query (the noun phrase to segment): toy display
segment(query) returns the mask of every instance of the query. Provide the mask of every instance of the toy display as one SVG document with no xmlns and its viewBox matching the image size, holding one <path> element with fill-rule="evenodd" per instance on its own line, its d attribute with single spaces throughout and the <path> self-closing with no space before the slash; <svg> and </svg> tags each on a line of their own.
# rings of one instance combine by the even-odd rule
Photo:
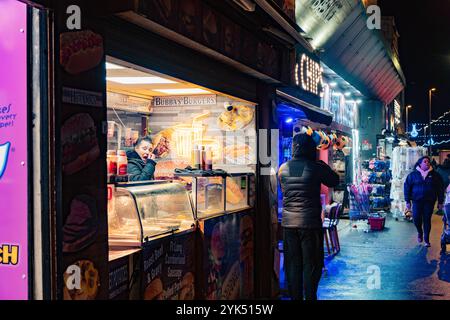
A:
<svg viewBox="0 0 450 320">
<path fill-rule="evenodd" d="M 363 168 L 362 173 L 362 180 L 370 185 L 370 208 L 371 212 L 378 211 L 390 211 L 390 193 L 392 176 L 390 168 L 391 165 L 389 160 L 382 160 L 372 159 L 372 160 L 363 162 L 362 165 Z"/>
</svg>

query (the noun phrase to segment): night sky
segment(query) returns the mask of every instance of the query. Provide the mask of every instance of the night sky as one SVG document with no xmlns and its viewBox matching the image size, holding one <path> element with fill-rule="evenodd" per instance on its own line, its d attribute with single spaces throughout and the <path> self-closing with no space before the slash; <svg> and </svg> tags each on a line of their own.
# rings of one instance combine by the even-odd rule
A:
<svg viewBox="0 0 450 320">
<path fill-rule="evenodd" d="M 410 123 L 428 121 L 428 90 L 435 86 L 438 91 L 433 95 L 432 110 L 432 118 L 435 119 L 450 109 L 450 0 L 378 0 L 383 15 L 395 17 L 400 36 L 399 48 L 401 65 L 407 81 L 405 100 L 406 105 L 411 104 L 413 108 L 409 113 Z M 450 134 L 450 127 L 432 126 L 432 134 Z M 450 136 L 435 138 L 435 141 L 448 140 Z M 445 119 L 450 121 L 450 113 Z M 450 143 L 445 146 L 450 148 Z"/>
</svg>

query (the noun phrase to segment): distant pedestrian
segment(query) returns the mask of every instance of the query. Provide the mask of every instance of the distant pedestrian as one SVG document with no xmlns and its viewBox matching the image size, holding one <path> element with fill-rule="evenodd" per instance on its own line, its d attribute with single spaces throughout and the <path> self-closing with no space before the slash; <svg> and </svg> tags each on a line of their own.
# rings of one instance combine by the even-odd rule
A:
<svg viewBox="0 0 450 320">
<path fill-rule="evenodd" d="M 315 143 L 311 136 L 304 134 L 298 134 L 293 139 L 293 159 L 281 165 L 278 175 L 283 195 L 282 223 L 284 242 L 284 264 L 286 272 L 289 294 L 295 300 L 303 300 L 303 296 L 308 300 L 317 300 L 317 291 L 324 264 L 324 240 L 322 220 L 321 216 L 322 208 L 320 194 L 321 183 L 331 188 L 337 186 L 339 182 L 339 176 L 326 164 L 322 161 L 317 161 L 317 151 Z"/>
<path fill-rule="evenodd" d="M 415 166 L 415 170 L 408 175 L 404 185 L 404 193 L 407 209 L 411 211 L 411 200 L 412 204 L 413 220 L 418 232 L 418 242 L 420 243 L 424 241 L 426 247 L 430 247 L 431 220 L 436 201 L 437 199 L 439 210 L 442 210 L 444 201 L 444 188 L 443 181 L 440 175 L 432 169 L 430 158 L 426 156 L 419 159 Z"/>
<path fill-rule="evenodd" d="M 433 158 L 431 162 L 432 167 L 435 169 L 436 169 L 438 165 L 435 159 Z"/>
<path fill-rule="evenodd" d="M 437 171 L 440 175 L 443 181 L 443 185 L 445 194 L 444 210 L 445 208 L 446 217 L 450 217 L 450 159 L 446 159 L 444 162 Z"/>
</svg>

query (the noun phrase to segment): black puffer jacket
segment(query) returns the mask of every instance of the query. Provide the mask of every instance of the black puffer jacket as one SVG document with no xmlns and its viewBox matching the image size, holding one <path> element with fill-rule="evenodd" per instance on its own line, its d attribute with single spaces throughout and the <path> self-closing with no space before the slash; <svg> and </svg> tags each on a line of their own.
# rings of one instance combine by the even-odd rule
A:
<svg viewBox="0 0 450 320">
<path fill-rule="evenodd" d="M 332 188 L 339 184 L 339 176 L 326 164 L 322 161 L 313 161 L 305 157 L 299 157 L 287 162 L 280 167 L 278 174 L 283 194 L 282 226 L 288 228 L 314 229 L 318 228 L 322 228 L 320 190 L 322 184 Z"/>
<path fill-rule="evenodd" d="M 154 180 L 154 174 L 156 162 L 151 159 L 147 159 L 147 162 L 144 162 L 137 153 L 133 150 L 134 151 L 127 151 L 127 155 L 128 165 L 127 170 L 129 177 L 129 181 L 137 181 Z"/>
<path fill-rule="evenodd" d="M 408 175 L 404 184 L 404 192 L 405 200 L 408 204 L 411 201 L 423 201 L 436 202 L 437 199 L 439 204 L 443 204 L 444 200 L 444 184 L 440 175 L 434 170 L 430 171 L 424 180 L 420 172 L 416 169 Z"/>
</svg>

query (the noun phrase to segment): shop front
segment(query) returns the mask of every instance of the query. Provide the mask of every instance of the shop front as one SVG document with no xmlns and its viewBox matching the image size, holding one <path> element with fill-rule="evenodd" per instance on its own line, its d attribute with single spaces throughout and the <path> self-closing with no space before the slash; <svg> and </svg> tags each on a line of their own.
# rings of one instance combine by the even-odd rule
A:
<svg viewBox="0 0 450 320">
<path fill-rule="evenodd" d="M 81 24 L 77 26 L 76 16 L 67 15 L 69 1 L 41 5 L 53 10 L 55 20 L 51 28 L 49 49 L 54 51 L 55 61 L 50 60 L 51 90 L 48 103 L 49 159 L 45 158 L 56 178 L 46 185 L 55 197 L 49 201 L 48 242 L 55 250 L 46 259 L 50 276 L 44 283 L 48 297 L 69 300 L 104 299 L 240 299 L 275 296 L 278 286 L 273 285 L 275 250 L 267 231 L 274 232 L 268 198 L 271 176 L 260 175 L 258 129 L 273 129 L 269 117 L 275 89 L 287 77 L 281 71 L 290 50 L 279 38 L 255 32 L 269 18 L 263 13 L 249 25 L 241 22 L 234 6 L 192 0 L 172 7 L 164 1 L 125 1 L 107 6 L 100 4 L 80 4 Z M 257 253 L 269 255 L 262 263 L 255 264 Z M 136 152 L 145 145 L 145 154 Z M 269 273 L 273 281 L 266 281 Z M 140 166 L 141 173 L 133 171 Z"/>
</svg>

